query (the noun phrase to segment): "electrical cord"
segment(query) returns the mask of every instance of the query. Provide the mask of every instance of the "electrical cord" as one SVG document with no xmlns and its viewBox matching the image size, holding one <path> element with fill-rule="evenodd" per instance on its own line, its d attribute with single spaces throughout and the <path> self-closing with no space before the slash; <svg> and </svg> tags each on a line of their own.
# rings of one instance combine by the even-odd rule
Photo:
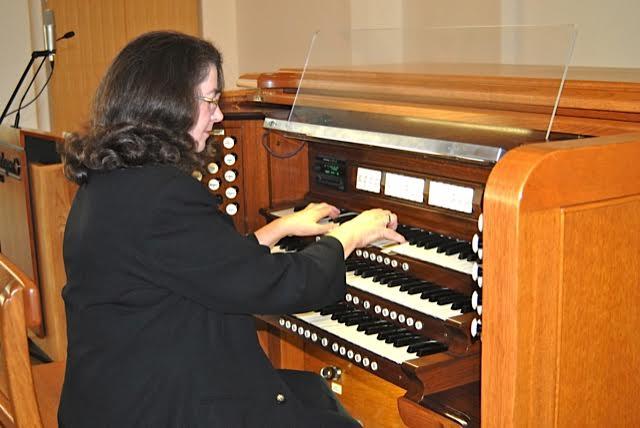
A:
<svg viewBox="0 0 640 428">
<path fill-rule="evenodd" d="M 35 102 L 42 93 L 47 86 L 52 76 L 54 67 L 52 63 L 52 66 L 48 76 L 44 84 L 37 94 L 36 94 L 34 98 L 24 105 L 22 105 L 15 109 L 8 112 L 7 117 L 20 111 L 26 108 Z M 22 99 L 20 105 L 24 99 L 35 78 L 43 64 L 46 59 L 44 57 L 43 61 L 38 68 L 29 86 L 25 92 Z"/>
<path fill-rule="evenodd" d="M 267 142 L 270 132 L 268 131 L 263 134 L 262 140 L 262 144 L 266 151 L 272 156 L 278 159 L 287 159 L 293 157 L 299 153 L 306 145 L 306 141 L 302 140 L 300 141 L 300 145 L 295 149 L 288 153 L 284 154 L 280 154 L 276 153 L 268 146 Z"/>
</svg>

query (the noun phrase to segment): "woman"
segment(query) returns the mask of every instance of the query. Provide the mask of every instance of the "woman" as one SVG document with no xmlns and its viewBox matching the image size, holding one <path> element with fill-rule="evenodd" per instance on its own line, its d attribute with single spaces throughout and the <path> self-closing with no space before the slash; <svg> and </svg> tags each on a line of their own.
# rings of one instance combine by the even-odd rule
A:
<svg viewBox="0 0 640 428">
<path fill-rule="evenodd" d="M 224 118 L 217 104 L 223 84 L 220 53 L 209 43 L 180 33 L 153 32 L 133 40 L 118 54 L 100 85 L 95 98 L 89 130 L 84 136 L 73 136 L 62 151 L 66 175 L 80 185 L 66 224 L 64 243 L 64 258 L 68 281 L 63 291 L 68 325 L 68 361 L 59 411 L 60 427 L 232 427 L 353 426 L 358 424 L 344 412 L 319 377 L 306 373 L 274 370 L 259 346 L 251 313 L 292 313 L 313 310 L 341 299 L 345 292 L 343 260 L 355 249 L 381 238 L 403 241 L 395 231 L 397 216 L 381 209 L 367 211 L 339 227 L 317 224 L 321 218 L 338 215 L 338 209 L 327 204 L 313 204 L 298 213 L 276 220 L 247 237 L 237 234 L 227 216 L 220 213 L 211 195 L 189 173 L 196 166 L 213 124 Z M 287 235 L 327 235 L 296 254 L 271 254 L 268 248 Z"/>
</svg>

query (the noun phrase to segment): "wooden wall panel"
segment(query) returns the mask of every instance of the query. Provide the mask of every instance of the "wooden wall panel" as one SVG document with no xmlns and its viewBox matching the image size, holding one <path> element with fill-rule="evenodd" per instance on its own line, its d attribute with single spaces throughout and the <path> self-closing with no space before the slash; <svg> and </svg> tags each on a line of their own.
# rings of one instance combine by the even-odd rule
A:
<svg viewBox="0 0 640 428">
<path fill-rule="evenodd" d="M 124 7 L 124 0 L 112 0 L 101 2 L 88 2 L 81 0 L 49 0 L 48 7 L 56 12 L 56 27 L 58 34 L 73 30 L 77 35 L 73 38 L 57 43 L 56 67 L 49 90 L 52 131 L 58 134 L 64 131 L 79 131 L 88 120 L 90 103 L 101 78 L 112 59 L 126 42 Z"/>
<path fill-rule="evenodd" d="M 201 36 L 200 1 L 194 0 L 176 2 L 175 0 L 130 0 L 125 2 L 126 32 L 129 39 L 133 38 L 142 33 L 153 30 L 168 29 L 174 30 L 197 36 Z"/>
<path fill-rule="evenodd" d="M 108 0 L 97 2 L 89 2 L 81 0 L 49 0 L 47 7 L 55 11 L 57 35 L 72 30 L 77 34 L 74 38 L 59 42 L 57 46 L 56 67 L 49 91 L 52 131 L 58 134 L 64 131 L 80 131 L 88 120 L 90 104 L 99 82 L 112 60 L 127 41 L 144 32 L 158 29 L 172 29 L 196 35 L 200 35 L 200 0 L 190 0 L 178 2 L 166 0 L 136 0 L 132 1 L 118 0 Z"/>
</svg>

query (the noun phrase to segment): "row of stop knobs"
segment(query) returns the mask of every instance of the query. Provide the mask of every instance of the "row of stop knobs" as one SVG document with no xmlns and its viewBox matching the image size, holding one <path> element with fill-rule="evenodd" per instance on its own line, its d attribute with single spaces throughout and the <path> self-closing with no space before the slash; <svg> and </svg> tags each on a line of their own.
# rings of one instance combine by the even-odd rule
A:
<svg viewBox="0 0 640 428">
<path fill-rule="evenodd" d="M 214 195 L 217 203 L 222 207 L 224 200 L 223 196 L 219 192 L 226 183 L 227 187 L 224 190 L 224 196 L 230 201 L 224 206 L 224 210 L 229 216 L 237 215 L 240 206 L 236 200 L 240 191 L 236 184 L 239 180 L 239 172 L 234 168 L 239 160 L 237 154 L 233 152 L 228 152 L 222 158 L 222 163 L 228 167 L 223 173 L 221 177 L 218 175 L 220 171 L 220 165 L 214 160 L 206 164 L 206 172 L 214 177 L 208 179 L 205 184 Z M 221 143 L 225 150 L 232 150 L 236 144 L 236 139 L 231 136 L 226 136 Z M 195 170 L 192 175 L 199 181 L 202 181 L 204 177 L 202 172 Z"/>
<path fill-rule="evenodd" d="M 482 327 L 482 296 L 483 274 L 482 262 L 483 258 L 483 244 L 482 240 L 483 222 L 483 216 L 481 213 L 478 219 L 478 232 L 473 236 L 472 243 L 472 249 L 478 256 L 478 260 L 474 263 L 471 274 L 472 278 L 475 283 L 475 288 L 472 294 L 471 301 L 472 307 L 476 312 L 478 316 L 473 319 L 471 325 L 471 337 L 478 339 L 481 337 Z"/>
</svg>

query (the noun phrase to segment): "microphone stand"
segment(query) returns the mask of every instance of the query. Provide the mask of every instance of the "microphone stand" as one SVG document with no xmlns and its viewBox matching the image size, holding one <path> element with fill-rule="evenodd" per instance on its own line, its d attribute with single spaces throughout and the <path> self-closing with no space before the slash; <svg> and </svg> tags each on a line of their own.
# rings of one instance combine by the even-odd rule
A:
<svg viewBox="0 0 640 428">
<path fill-rule="evenodd" d="M 38 51 L 33 51 L 29 62 L 26 67 L 19 81 L 2 113 L 0 116 L 0 125 L 6 116 L 8 111 L 25 79 L 27 74 L 36 58 L 48 56 L 54 52 L 47 50 L 40 50 Z"/>
</svg>

